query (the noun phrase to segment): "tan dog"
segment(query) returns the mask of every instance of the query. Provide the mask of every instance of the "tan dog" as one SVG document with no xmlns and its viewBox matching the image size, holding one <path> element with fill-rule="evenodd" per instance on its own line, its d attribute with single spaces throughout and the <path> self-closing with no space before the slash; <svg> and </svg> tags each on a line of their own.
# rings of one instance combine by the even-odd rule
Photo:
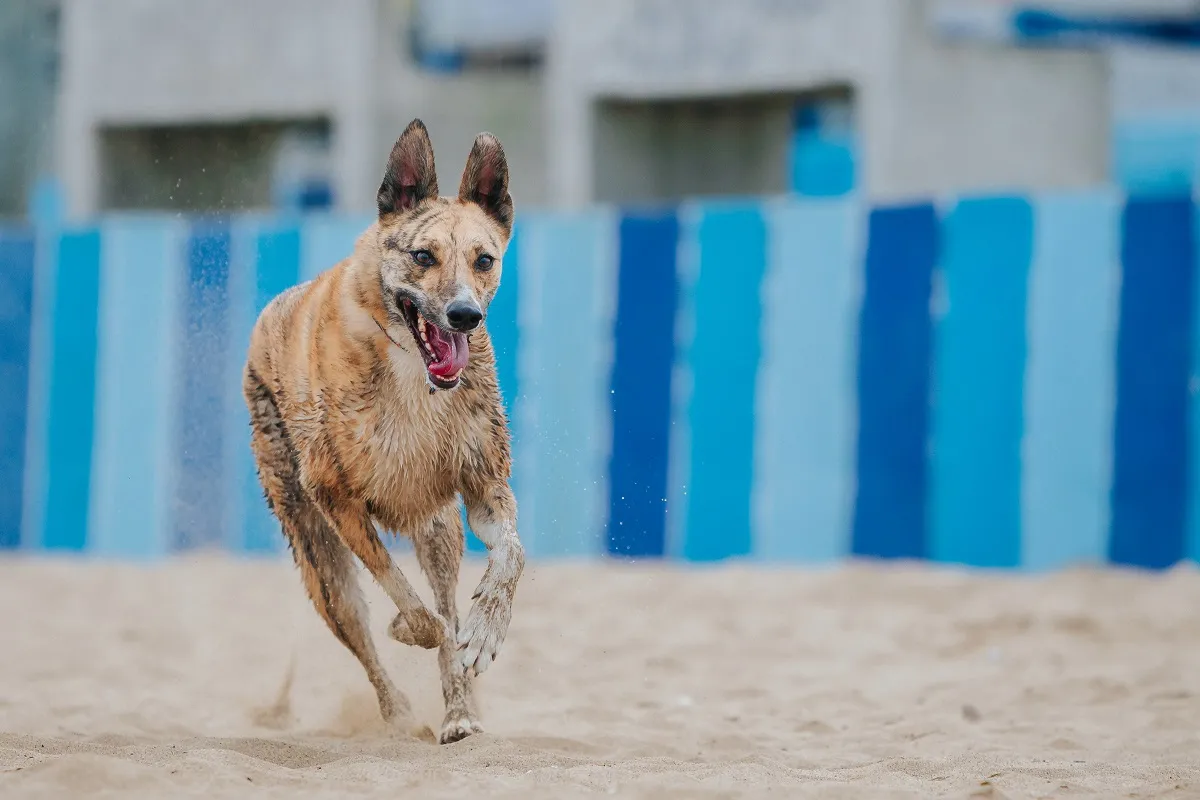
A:
<svg viewBox="0 0 1200 800">
<path fill-rule="evenodd" d="M 446 713 L 440 741 L 454 742 L 480 730 L 470 682 L 494 661 L 507 632 L 514 593 L 525 560 L 516 529 L 516 505 L 510 486 L 509 435 L 497 383 L 493 349 L 483 322 L 500 280 L 503 256 L 512 231 L 513 209 L 503 148 L 491 134 L 479 134 L 469 155 L 457 198 L 439 198 L 431 141 L 423 124 L 415 119 L 394 145 L 378 195 L 378 219 L 360 237 L 351 256 L 312 281 L 281 293 L 262 313 L 252 334 L 243 387 L 252 422 L 252 447 L 267 501 L 284 529 L 311 600 L 336 637 L 360 660 L 375 688 L 383 717 L 401 729 L 413 723 L 409 702 L 384 672 L 371 637 L 352 555 L 357 556 L 399 608 L 389 634 L 402 643 L 438 649 Z M 458 496 L 466 505 L 470 525 L 489 550 L 488 565 L 464 625 L 459 626 L 454 594 L 465 546 Z M 374 524 L 412 538 L 416 556 L 434 591 L 436 613 L 425 606 L 381 542 Z"/>
</svg>

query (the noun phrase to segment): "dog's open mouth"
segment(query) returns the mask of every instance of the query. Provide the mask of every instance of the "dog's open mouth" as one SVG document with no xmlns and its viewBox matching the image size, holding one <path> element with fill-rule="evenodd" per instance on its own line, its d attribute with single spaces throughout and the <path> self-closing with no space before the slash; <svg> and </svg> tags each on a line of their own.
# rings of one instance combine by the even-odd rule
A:
<svg viewBox="0 0 1200 800">
<path fill-rule="evenodd" d="M 457 385 L 469 359 L 468 336 L 464 333 L 446 331 L 425 319 L 410 300 L 404 299 L 401 304 L 404 315 L 424 360 L 429 380 L 434 387 L 441 389 L 452 389 Z"/>
</svg>

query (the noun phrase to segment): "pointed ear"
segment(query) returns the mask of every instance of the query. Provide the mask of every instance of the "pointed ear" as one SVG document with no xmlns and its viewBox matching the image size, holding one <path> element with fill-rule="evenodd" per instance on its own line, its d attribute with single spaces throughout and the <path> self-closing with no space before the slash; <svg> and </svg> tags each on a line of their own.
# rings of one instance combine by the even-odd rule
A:
<svg viewBox="0 0 1200 800">
<path fill-rule="evenodd" d="M 477 204 L 500 224 L 507 234 L 511 233 L 513 221 L 513 205 L 509 190 L 509 175 L 504 151 L 498 139 L 490 133 L 482 133 L 477 136 L 467 161 L 459 189 L 459 200 Z"/>
<path fill-rule="evenodd" d="M 414 118 L 396 142 L 390 154 L 385 174 L 377 195 L 379 216 L 410 210 L 426 199 L 438 195 L 437 181 L 432 144 L 427 130 L 421 120 Z"/>
</svg>

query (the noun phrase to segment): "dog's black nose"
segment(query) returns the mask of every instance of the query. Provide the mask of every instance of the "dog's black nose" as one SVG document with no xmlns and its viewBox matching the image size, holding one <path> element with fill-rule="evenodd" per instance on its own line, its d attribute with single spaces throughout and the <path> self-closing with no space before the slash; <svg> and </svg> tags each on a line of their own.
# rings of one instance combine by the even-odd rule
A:
<svg viewBox="0 0 1200 800">
<path fill-rule="evenodd" d="M 458 301 L 448 306 L 446 311 L 448 322 L 455 331 L 466 332 L 475 329 L 483 319 L 483 314 L 480 308 L 472 302 Z"/>
</svg>

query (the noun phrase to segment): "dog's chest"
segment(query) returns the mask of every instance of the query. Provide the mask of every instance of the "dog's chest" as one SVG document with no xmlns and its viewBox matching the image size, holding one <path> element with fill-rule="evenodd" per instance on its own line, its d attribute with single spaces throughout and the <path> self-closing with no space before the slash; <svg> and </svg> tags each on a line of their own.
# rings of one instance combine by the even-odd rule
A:
<svg viewBox="0 0 1200 800">
<path fill-rule="evenodd" d="M 431 395 L 422 387 L 423 394 L 386 392 L 377 393 L 367 402 L 350 403 L 343 422 L 346 430 L 347 466 L 353 484 L 372 508 L 380 522 L 390 529 L 404 531 L 420 524 L 452 501 L 459 490 L 464 436 L 467 430 L 452 397 L 443 394 Z"/>
</svg>

